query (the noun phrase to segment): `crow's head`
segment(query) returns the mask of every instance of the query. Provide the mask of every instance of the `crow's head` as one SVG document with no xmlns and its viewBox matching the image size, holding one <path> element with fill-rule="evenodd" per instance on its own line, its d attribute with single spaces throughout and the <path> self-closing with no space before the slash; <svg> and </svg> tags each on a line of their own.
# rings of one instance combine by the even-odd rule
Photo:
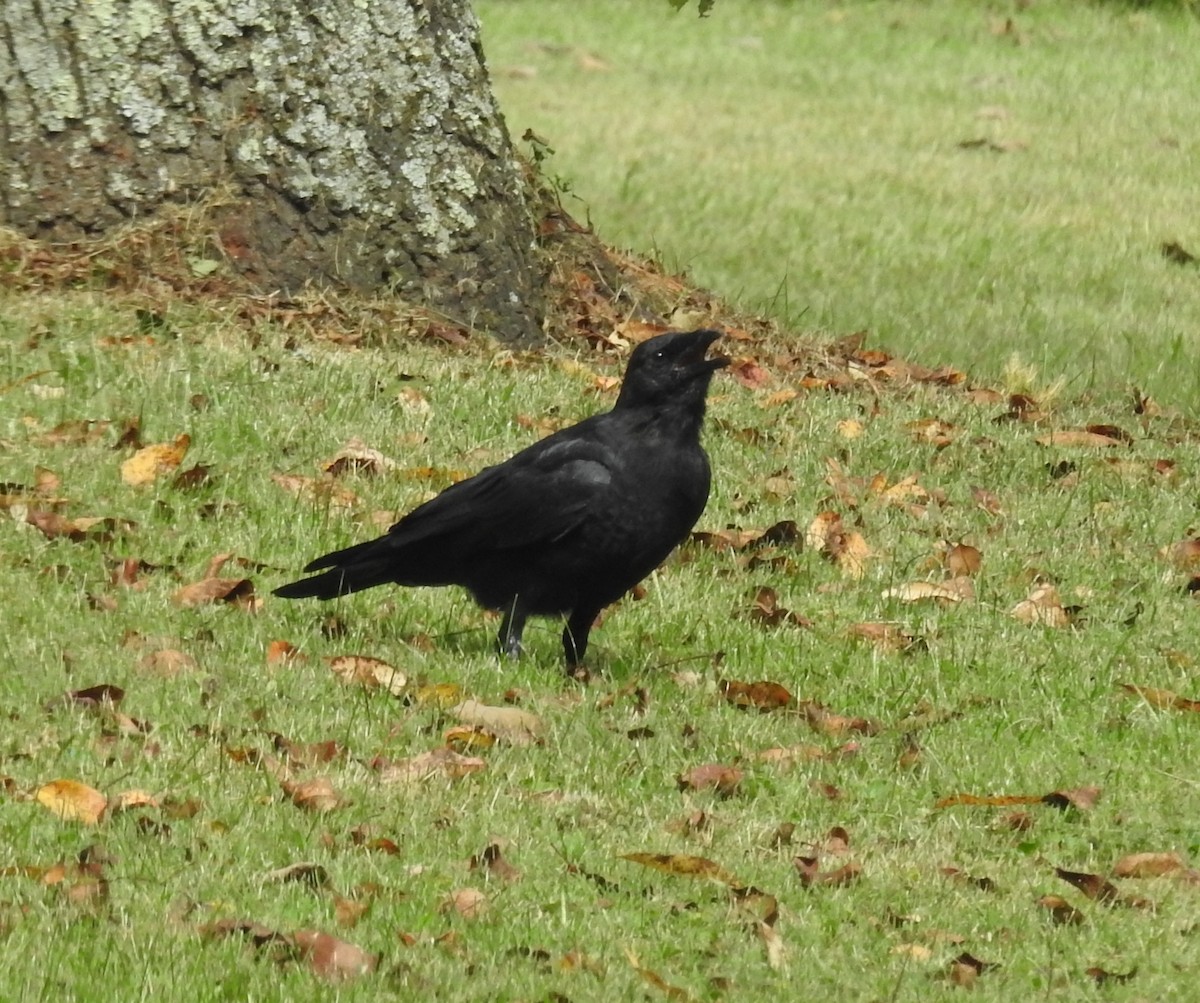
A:
<svg viewBox="0 0 1200 1003">
<path fill-rule="evenodd" d="M 637 346 L 630 357 L 617 405 L 623 407 L 654 405 L 676 405 L 703 410 L 703 404 L 711 378 L 717 369 L 727 366 L 730 360 L 719 356 L 711 358 L 705 356 L 709 347 L 721 334 L 713 330 L 698 330 L 684 333 L 668 333 L 651 338 Z"/>
</svg>

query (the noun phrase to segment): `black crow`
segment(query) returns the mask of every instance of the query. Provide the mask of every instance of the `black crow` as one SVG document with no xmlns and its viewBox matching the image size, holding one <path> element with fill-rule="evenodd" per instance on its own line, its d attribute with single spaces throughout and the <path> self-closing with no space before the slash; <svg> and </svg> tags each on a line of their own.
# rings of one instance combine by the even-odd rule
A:
<svg viewBox="0 0 1200 1003">
<path fill-rule="evenodd" d="M 464 586 L 482 607 L 502 611 L 499 649 L 515 658 L 521 651 L 522 635 L 528 616 L 567 616 L 562 642 L 569 668 L 581 664 L 596 615 L 653 571 L 688 534 L 705 508 L 710 486 L 710 466 L 699 439 L 711 376 L 729 360 L 705 355 L 719 335 L 715 330 L 656 335 L 633 350 L 618 398 L 611 411 L 593 416 L 538 441 L 507 460 L 455 484 L 403 517 L 382 537 L 319 557 L 303 570 L 322 573 L 275 589 L 280 597 L 330 599 L 389 582 L 407 586 Z"/>
</svg>

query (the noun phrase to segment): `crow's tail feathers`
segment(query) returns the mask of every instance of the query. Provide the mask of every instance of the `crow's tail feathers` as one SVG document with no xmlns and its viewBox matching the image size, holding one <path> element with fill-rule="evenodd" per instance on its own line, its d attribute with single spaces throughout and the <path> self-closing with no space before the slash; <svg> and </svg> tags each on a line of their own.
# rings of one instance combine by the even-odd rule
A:
<svg viewBox="0 0 1200 1003">
<path fill-rule="evenodd" d="M 272 594 L 285 598 L 309 598 L 330 599 L 357 592 L 396 580 L 394 556 L 386 546 L 379 546 L 384 540 L 374 540 L 317 558 L 305 568 L 306 572 L 328 569 L 324 573 L 287 584 L 274 590 Z"/>
</svg>

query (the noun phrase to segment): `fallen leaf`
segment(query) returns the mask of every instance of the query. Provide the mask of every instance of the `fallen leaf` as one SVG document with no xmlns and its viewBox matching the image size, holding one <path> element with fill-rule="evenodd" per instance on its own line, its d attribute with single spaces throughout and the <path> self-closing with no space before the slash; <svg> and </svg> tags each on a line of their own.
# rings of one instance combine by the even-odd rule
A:
<svg viewBox="0 0 1200 1003">
<path fill-rule="evenodd" d="M 1126 692 L 1141 697 L 1151 706 L 1157 709 L 1186 711 L 1187 712 L 1200 712 L 1200 700 L 1185 698 L 1169 690 L 1124 683 L 1119 683 L 1120 688 Z"/>
<path fill-rule="evenodd" d="M 724 679 L 720 679 L 717 685 L 717 689 L 727 701 L 737 707 L 745 709 L 753 708 L 763 712 L 785 708 L 791 704 L 793 697 L 787 689 L 778 683 L 767 681 L 748 683 Z"/>
<path fill-rule="evenodd" d="M 836 737 L 849 733 L 857 733 L 871 735 L 877 734 L 882 726 L 876 721 L 861 717 L 851 717 L 835 714 L 816 701 L 806 700 L 801 702 L 800 706 L 810 727 L 824 734 Z"/>
<path fill-rule="evenodd" d="M 711 789 L 722 797 L 730 797 L 737 793 L 744 774 L 739 768 L 716 763 L 710 763 L 694 767 L 678 775 L 676 779 L 680 790 L 698 791 Z"/>
<path fill-rule="evenodd" d="M 1088 898 L 1109 905 L 1117 904 L 1121 899 L 1120 893 L 1116 886 L 1099 875 L 1082 872 L 1074 872 L 1060 868 L 1054 868 L 1058 877 L 1072 885 Z"/>
<path fill-rule="evenodd" d="M 470 870 L 482 870 L 493 876 L 509 882 L 520 880 L 522 876 L 521 871 L 506 860 L 503 855 L 501 844 L 497 841 L 493 841 L 486 846 L 482 853 L 472 856 L 468 864 Z"/>
<path fill-rule="evenodd" d="M 480 918 L 489 910 L 489 903 L 487 897 L 482 891 L 472 888 L 464 888 L 455 891 L 445 898 L 439 908 L 440 912 L 453 912 L 468 920 L 475 920 Z"/>
<path fill-rule="evenodd" d="M 1186 864 L 1179 854 L 1172 852 L 1142 852 L 1125 855 L 1115 863 L 1112 870 L 1114 876 L 1120 878 L 1151 878 L 1180 873 L 1186 870 Z"/>
<path fill-rule="evenodd" d="M 982 552 L 973 546 L 962 544 L 957 544 L 949 547 L 944 551 L 942 560 L 947 572 L 953 577 L 974 576 L 980 571 L 982 563 Z"/>
<path fill-rule="evenodd" d="M 35 797 L 38 802 L 65 821 L 76 821 L 91 825 L 97 824 L 104 814 L 108 803 L 104 795 L 88 785 L 68 779 L 60 779 L 45 784 L 36 791 Z"/>
<path fill-rule="evenodd" d="M 1046 794 L 1041 799 L 1043 803 L 1062 809 L 1069 807 L 1082 811 L 1088 811 L 1093 808 L 1101 793 L 1101 788 L 1094 786 L 1085 786 L 1079 788 L 1058 790 Z"/>
<path fill-rule="evenodd" d="M 947 980 L 953 984 L 965 988 L 973 987 L 981 973 L 989 969 L 997 967 L 995 963 L 990 963 L 979 960 L 969 953 L 964 952 L 950 962 L 946 974 Z"/>
<path fill-rule="evenodd" d="M 270 479 L 283 489 L 300 496 L 306 496 L 321 504 L 342 508 L 353 507 L 358 501 L 358 496 L 352 491 L 338 484 L 331 478 L 318 478 L 289 474 L 273 474 Z"/>
<path fill-rule="evenodd" d="M 1086 429 L 1071 429 L 1057 431 L 1035 438 L 1037 443 L 1044 446 L 1063 447 L 1104 448 L 1122 445 L 1122 439 L 1104 432 L 1093 431 Z"/>
<path fill-rule="evenodd" d="M 356 655 L 331 656 L 325 660 L 334 674 L 344 682 L 359 685 L 369 689 L 381 688 L 396 696 L 403 696 L 409 682 L 406 674 L 383 660 L 369 656 Z"/>
<path fill-rule="evenodd" d="M 132 486 L 139 486 L 151 483 L 161 474 L 171 472 L 179 466 L 190 445 L 190 436 L 185 433 L 178 436 L 173 443 L 161 443 L 148 446 L 138 450 L 135 454 L 121 464 L 121 477 L 124 482 Z"/>
<path fill-rule="evenodd" d="M 882 594 L 883 599 L 893 598 L 903 602 L 915 602 L 925 600 L 934 600 L 944 603 L 957 603 L 974 599 L 974 586 L 970 577 L 962 576 L 942 582 L 915 581 L 885 590 Z"/>
<path fill-rule="evenodd" d="M 667 874 L 689 877 L 695 877 L 737 888 L 745 887 L 744 883 L 736 879 L 732 874 L 710 859 L 691 855 L 638 853 L 620 855 L 621 858 Z"/>
<path fill-rule="evenodd" d="M 1086 916 L 1060 896 L 1052 895 L 1046 895 L 1038 899 L 1038 904 L 1048 910 L 1054 923 L 1061 925 L 1079 925 L 1085 922 Z"/>
<path fill-rule="evenodd" d="M 335 788 L 331 778 L 320 776 L 298 782 L 281 780 L 281 787 L 296 806 L 306 810 L 321 813 L 332 811 L 342 806 L 345 802 Z"/>
<path fill-rule="evenodd" d="M 262 877 L 263 882 L 284 884 L 289 883 L 303 884 L 314 890 L 321 890 L 329 888 L 331 884 L 330 876 L 326 868 L 320 864 L 309 862 L 297 862 L 268 872 Z"/>
<path fill-rule="evenodd" d="M 266 653 L 266 661 L 267 665 L 290 664 L 303 661 L 305 656 L 290 642 L 283 640 L 273 640 L 268 645 Z"/>
<path fill-rule="evenodd" d="M 343 982 L 373 972 L 379 962 L 377 957 L 352 944 L 317 930 L 301 930 L 291 935 L 290 939 L 295 945 L 301 957 L 306 959 L 314 973 L 329 982 Z"/>
<path fill-rule="evenodd" d="M 1125 973 L 1113 973 L 1097 966 L 1086 968 L 1085 973 L 1099 985 L 1103 985 L 1109 982 L 1116 984 L 1121 984 L 1132 980 L 1137 973 L 1138 969 L 1134 968 Z"/>
<path fill-rule="evenodd" d="M 851 625 L 848 631 L 850 636 L 868 641 L 884 652 L 903 652 L 924 646 L 923 641 L 896 622 L 864 622 Z"/>
<path fill-rule="evenodd" d="M 484 728 L 509 744 L 523 746 L 538 744 L 542 741 L 545 731 L 544 721 L 536 715 L 516 707 L 497 707 L 486 705 L 474 700 L 467 700 L 449 708 L 448 713 L 464 723 Z"/>
<path fill-rule="evenodd" d="M 645 982 L 661 992 L 669 999 L 689 1003 L 693 999 L 692 995 L 682 988 L 669 983 L 656 972 L 642 966 L 634 953 L 625 947 L 625 954 L 631 966 Z"/>
<path fill-rule="evenodd" d="M 1071 616 L 1061 603 L 1057 589 L 1052 585 L 1045 584 L 1036 586 L 1028 597 L 1015 605 L 1010 611 L 1010 616 L 1028 625 L 1040 625 L 1058 628 L 1067 627 L 1073 622 Z"/>
<path fill-rule="evenodd" d="M 755 589 L 751 605 L 748 611 L 749 618 L 756 622 L 770 626 L 790 625 L 809 629 L 814 625 L 811 620 L 783 607 L 778 605 L 776 592 L 773 588 L 762 586 Z"/>
<path fill-rule="evenodd" d="M 25 521 L 37 529 L 49 539 L 65 537 L 74 542 L 86 542 L 109 543 L 117 533 L 127 532 L 135 528 L 136 524 L 127 520 L 120 520 L 110 517 L 80 517 L 69 519 L 54 512 L 35 509 L 30 509 L 25 512 Z M 17 508 L 13 507 L 13 515 L 17 517 Z"/>
<path fill-rule="evenodd" d="M 321 465 L 322 471 L 330 477 L 338 477 L 349 472 L 372 476 L 396 470 L 398 466 L 394 461 L 386 457 L 378 450 L 367 446 L 361 440 L 354 438 L 341 448 L 334 457 Z"/>
<path fill-rule="evenodd" d="M 852 883 L 862 878 L 863 870 L 861 864 L 851 861 L 833 870 L 821 872 L 819 868 L 819 857 L 811 856 L 796 856 L 792 862 L 799 875 L 801 883 L 806 888 L 821 885 L 838 886 Z"/>
<path fill-rule="evenodd" d="M 196 659 L 191 655 L 177 649 L 166 648 L 144 653 L 138 660 L 138 669 L 163 678 L 173 678 L 186 671 L 194 671 L 199 667 Z"/>
<path fill-rule="evenodd" d="M 171 596 L 176 606 L 193 607 L 223 602 L 238 605 L 247 609 L 255 609 L 256 601 L 253 584 L 250 579 L 219 578 L 209 577 L 182 587 Z"/>
<path fill-rule="evenodd" d="M 68 692 L 47 703 L 47 709 L 60 705 L 75 705 L 92 708 L 106 705 L 113 707 L 119 705 L 124 698 L 125 692 L 122 688 L 111 684 L 100 684 Z"/>
<path fill-rule="evenodd" d="M 497 736 L 492 732 L 477 725 L 461 725 L 448 728 L 443 735 L 443 739 L 447 747 L 458 753 L 467 753 L 471 751 L 481 751 L 492 748 L 496 744 Z"/>
<path fill-rule="evenodd" d="M 383 765 L 380 769 L 380 782 L 409 784 L 418 783 L 438 775 L 453 779 L 458 779 L 486 769 L 486 762 L 481 758 L 464 756 L 445 746 L 404 760 Z"/>
</svg>

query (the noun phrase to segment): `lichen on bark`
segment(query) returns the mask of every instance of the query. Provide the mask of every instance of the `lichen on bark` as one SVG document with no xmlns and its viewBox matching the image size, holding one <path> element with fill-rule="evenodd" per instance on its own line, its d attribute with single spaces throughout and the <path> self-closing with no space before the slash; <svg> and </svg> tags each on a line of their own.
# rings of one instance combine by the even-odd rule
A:
<svg viewBox="0 0 1200 1003">
<path fill-rule="evenodd" d="M 266 287 L 292 290 L 309 282 L 330 282 L 366 290 L 386 288 L 430 303 L 465 323 L 494 329 L 503 337 L 532 339 L 540 331 L 542 273 L 518 163 L 490 90 L 473 14 L 466 0 L 315 0 L 288 5 L 272 0 L 4 0 L 0 38 L 0 223 L 48 240 L 79 239 L 151 215 L 166 202 L 194 202 L 223 191 L 214 227 L 231 263 Z"/>
</svg>

